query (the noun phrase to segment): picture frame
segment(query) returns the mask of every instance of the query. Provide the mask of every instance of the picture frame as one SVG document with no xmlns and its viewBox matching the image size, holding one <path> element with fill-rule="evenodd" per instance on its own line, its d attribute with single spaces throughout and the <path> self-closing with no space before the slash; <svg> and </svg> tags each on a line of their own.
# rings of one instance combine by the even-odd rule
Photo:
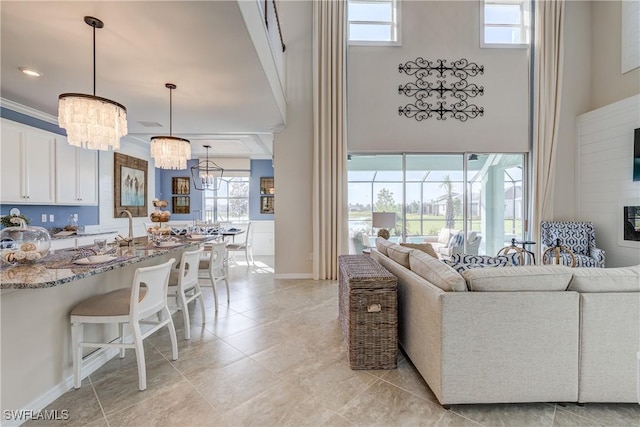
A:
<svg viewBox="0 0 640 427">
<path fill-rule="evenodd" d="M 186 195 L 190 195 L 190 181 L 189 177 L 172 177 L 172 194 Z"/>
<path fill-rule="evenodd" d="M 272 177 L 261 177 L 260 180 L 260 194 L 263 195 L 275 195 L 274 178 Z"/>
<path fill-rule="evenodd" d="M 119 153 L 114 153 L 114 218 L 119 218 L 122 211 L 126 210 L 130 212 L 133 217 L 146 217 L 148 214 L 148 163 L 147 161 Z"/>
<path fill-rule="evenodd" d="M 190 196 L 172 196 L 172 212 L 175 214 L 190 214 Z"/>
<path fill-rule="evenodd" d="M 263 214 L 274 214 L 274 196 L 261 196 L 260 201 L 260 213 Z"/>
</svg>

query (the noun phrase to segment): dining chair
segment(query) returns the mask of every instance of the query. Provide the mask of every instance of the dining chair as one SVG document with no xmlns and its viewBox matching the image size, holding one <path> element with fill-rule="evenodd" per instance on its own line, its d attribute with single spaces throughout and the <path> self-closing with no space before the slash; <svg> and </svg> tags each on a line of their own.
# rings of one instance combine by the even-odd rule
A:
<svg viewBox="0 0 640 427">
<path fill-rule="evenodd" d="M 215 310 L 218 311 L 218 307 L 217 284 L 223 281 L 225 282 L 227 294 L 227 304 L 230 300 L 227 263 L 227 253 L 226 249 L 227 243 L 226 241 L 221 241 L 209 245 L 205 245 L 205 251 L 209 256 L 205 258 L 201 258 L 199 265 L 200 275 L 205 274 L 210 279 L 213 290 L 215 305 Z"/>
<path fill-rule="evenodd" d="M 139 391 L 146 390 L 146 370 L 143 340 L 161 328 L 166 326 L 169 330 L 172 348 L 172 360 L 178 360 L 178 349 L 175 329 L 167 303 L 167 294 L 169 275 L 175 260 L 173 258 L 166 262 L 155 266 L 139 268 L 135 270 L 132 287 L 115 290 L 105 294 L 93 296 L 81 302 L 71 310 L 71 326 L 72 353 L 74 376 L 74 388 L 80 388 L 82 379 L 82 349 L 86 347 L 111 347 L 120 348 L 120 358 L 124 357 L 127 348 L 134 348 L 136 355 L 138 373 Z M 118 341 L 101 342 L 83 342 L 84 324 L 112 324 L 119 324 L 119 337 Z M 124 328 L 125 323 L 131 328 L 132 342 L 125 342 Z M 141 329 L 142 324 L 154 326 L 143 333 Z"/>
<path fill-rule="evenodd" d="M 253 254 L 252 253 L 253 231 L 253 226 L 251 222 L 249 222 L 244 236 L 244 241 L 240 243 L 234 243 L 234 242 L 227 244 L 227 252 L 244 252 L 246 261 L 248 266 L 254 264 Z"/>
<path fill-rule="evenodd" d="M 199 265 L 200 258 L 204 249 L 200 247 L 196 250 L 183 252 L 178 269 L 173 271 L 169 278 L 169 282 L 168 295 L 176 299 L 176 305 L 168 307 L 182 312 L 184 321 L 185 333 L 185 339 L 190 339 L 190 321 L 188 303 L 196 299 L 199 299 L 202 315 L 202 323 L 205 324 L 205 311 L 204 302 L 200 286 L 198 281 Z"/>
</svg>

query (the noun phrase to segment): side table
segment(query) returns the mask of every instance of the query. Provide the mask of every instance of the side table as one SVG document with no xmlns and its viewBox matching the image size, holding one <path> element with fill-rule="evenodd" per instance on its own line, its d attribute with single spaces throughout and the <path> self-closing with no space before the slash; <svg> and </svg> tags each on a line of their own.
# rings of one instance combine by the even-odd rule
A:
<svg viewBox="0 0 640 427">
<path fill-rule="evenodd" d="M 397 279 L 369 255 L 340 255 L 339 260 L 339 318 L 346 341 L 348 357 L 351 369 L 393 369 L 397 367 L 397 352 L 398 348 L 397 329 L 398 322 L 397 309 Z"/>
</svg>

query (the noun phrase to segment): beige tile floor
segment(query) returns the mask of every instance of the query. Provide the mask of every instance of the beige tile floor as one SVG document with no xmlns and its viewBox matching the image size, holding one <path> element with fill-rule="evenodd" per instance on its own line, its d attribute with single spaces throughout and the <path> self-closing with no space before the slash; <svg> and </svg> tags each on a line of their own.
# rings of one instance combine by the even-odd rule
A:
<svg viewBox="0 0 640 427">
<path fill-rule="evenodd" d="M 68 410 L 70 415 L 67 425 L 114 426 L 341 426 L 357 425 L 408 426 L 640 426 L 640 404 L 589 404 L 585 406 L 546 404 L 457 405 L 448 410 L 443 409 L 411 363 L 400 352 L 398 369 L 385 371 L 354 371 L 349 368 L 337 314 L 337 285 L 336 281 L 278 280 L 273 279 L 272 259 L 257 259 L 257 266 L 248 270 L 242 263 L 231 268 L 231 301 L 227 306 L 224 285 L 219 288 L 220 310 L 214 314 L 211 288 L 205 288 L 206 323 L 202 325 L 198 306 L 192 309 L 192 340 L 184 340 L 184 328 L 181 315 L 174 315 L 179 341 L 179 360 L 171 362 L 169 334 L 160 331 L 146 342 L 148 390 L 141 392 L 137 390 L 137 374 L 134 353 L 130 349 L 124 359 L 113 359 L 85 380 L 80 389 L 70 391 L 50 405 L 47 409 Z M 29 425 L 45 424 L 40 420 Z"/>
</svg>

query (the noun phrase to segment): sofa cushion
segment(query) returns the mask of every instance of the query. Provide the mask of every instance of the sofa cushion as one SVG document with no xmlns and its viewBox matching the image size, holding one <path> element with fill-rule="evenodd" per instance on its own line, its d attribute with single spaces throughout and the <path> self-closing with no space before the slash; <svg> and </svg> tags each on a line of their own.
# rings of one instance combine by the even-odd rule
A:
<svg viewBox="0 0 640 427">
<path fill-rule="evenodd" d="M 400 243 L 400 245 L 406 247 L 419 250 L 428 254 L 435 258 L 438 258 L 437 254 L 430 243 Z"/>
<path fill-rule="evenodd" d="M 400 264 L 406 268 L 410 268 L 409 259 L 409 255 L 412 250 L 411 248 L 401 246 L 397 244 L 392 244 L 386 248 L 389 256 L 392 260 Z"/>
<path fill-rule="evenodd" d="M 387 249 L 387 247 L 388 247 L 394 244 L 386 239 L 379 237 L 375 240 L 376 245 L 376 249 L 381 253 L 386 256 L 389 256 Z"/>
<path fill-rule="evenodd" d="M 437 242 L 443 245 L 447 245 L 451 237 L 451 229 L 446 228 L 442 228 L 439 233 L 438 236 Z"/>
<path fill-rule="evenodd" d="M 569 285 L 568 290 L 586 293 L 609 292 L 640 292 L 640 265 L 618 268 L 595 268 L 581 267 L 573 269 L 573 277 Z"/>
<path fill-rule="evenodd" d="M 516 268 L 512 267 L 492 268 L 476 268 L 463 272 L 462 275 L 466 281 L 469 290 L 485 292 L 497 291 L 501 292 L 508 291 L 566 291 L 573 274 L 571 268 L 562 266 L 541 266 L 523 266 Z"/>
<path fill-rule="evenodd" d="M 422 277 L 434 285 L 445 291 L 451 291 L 458 292 L 468 290 L 465 281 L 461 275 L 449 266 L 437 259 L 421 251 L 414 250 L 410 253 L 409 258 L 410 269 L 415 273 Z"/>
</svg>

